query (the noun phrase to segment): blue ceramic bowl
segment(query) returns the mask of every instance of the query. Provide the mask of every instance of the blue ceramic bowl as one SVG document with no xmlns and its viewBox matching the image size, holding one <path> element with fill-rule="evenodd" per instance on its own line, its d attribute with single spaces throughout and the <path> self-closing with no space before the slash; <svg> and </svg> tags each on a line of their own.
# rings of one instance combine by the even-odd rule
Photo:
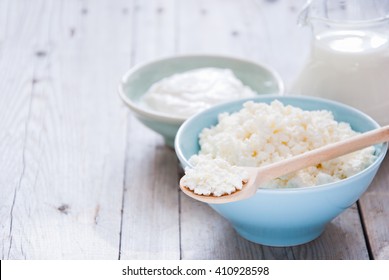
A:
<svg viewBox="0 0 389 280">
<path fill-rule="evenodd" d="M 222 216 L 227 219 L 241 236 L 256 243 L 274 246 L 291 246 L 308 242 L 316 238 L 323 232 L 326 225 L 328 223 L 358 200 L 360 196 L 364 193 L 373 179 L 385 155 L 387 148 L 387 144 L 375 145 L 377 157 L 373 164 L 361 172 L 341 181 L 318 186 L 288 189 L 259 189 L 253 197 L 246 200 L 224 204 L 211 204 L 210 206 Z M 184 167 L 189 166 L 188 159 L 199 151 L 198 135 L 202 129 L 216 124 L 218 114 L 222 112 L 235 112 L 240 110 L 244 102 L 248 100 L 269 103 L 275 99 L 287 104 L 307 110 L 325 109 L 333 112 L 336 120 L 350 123 L 353 129 L 360 132 L 364 132 L 380 127 L 375 121 L 360 111 L 340 103 L 322 99 L 297 96 L 264 96 L 225 103 L 206 110 L 189 119 L 182 125 L 177 134 L 175 144 L 175 149 L 181 163 Z"/>
<path fill-rule="evenodd" d="M 260 64 L 236 58 L 224 56 L 206 55 L 187 55 L 183 56 L 176 56 L 153 61 L 142 65 L 137 66 L 131 69 L 123 76 L 122 81 L 119 86 L 119 93 L 121 97 L 138 119 L 146 126 L 155 131 L 163 136 L 167 145 L 173 147 L 175 136 L 179 127 L 186 119 L 163 113 L 149 109 L 142 104 L 142 97 L 150 87 L 154 83 L 164 78 L 174 74 L 198 68 L 207 67 L 229 68 L 233 71 L 237 78 L 259 94 L 275 94 L 283 92 L 283 83 L 279 76 L 276 72 L 265 66 Z"/>
</svg>

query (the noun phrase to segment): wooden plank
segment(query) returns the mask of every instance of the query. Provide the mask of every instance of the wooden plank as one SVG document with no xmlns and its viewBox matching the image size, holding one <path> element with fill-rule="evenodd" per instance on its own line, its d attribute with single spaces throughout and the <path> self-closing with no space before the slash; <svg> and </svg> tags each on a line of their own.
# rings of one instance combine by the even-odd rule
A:
<svg viewBox="0 0 389 280">
<path fill-rule="evenodd" d="M 2 50 L 4 46 L 4 42 L 6 37 L 7 23 L 7 16 L 9 12 L 8 10 L 9 2 L 11 1 L 0 1 L 0 57 L 1 59 Z"/>
<path fill-rule="evenodd" d="M 123 199 L 123 217 L 121 239 L 121 259 L 179 259 L 180 255 L 179 242 L 179 215 L 177 173 L 177 160 L 173 150 L 164 145 L 162 137 L 143 126 L 131 115 L 129 119 L 127 138 L 125 194 Z M 135 1 L 134 8 L 134 34 L 132 38 L 133 54 L 133 65 L 162 56 L 174 54 L 175 50 L 175 1 L 171 0 L 141 1 Z"/>
<path fill-rule="evenodd" d="M 295 259 L 300 259 L 337 260 L 349 259 L 364 260 L 369 259 L 369 256 L 358 211 L 356 203 L 354 205 L 332 221 L 326 228 L 323 234 L 317 239 L 309 243 L 302 245 L 293 247 L 293 255 Z"/>
<path fill-rule="evenodd" d="M 293 1 L 244 1 L 194 1 L 179 5 L 179 51 L 183 53 L 195 50 L 203 52 L 214 52 L 237 55 L 270 64 L 282 73 L 283 78 L 289 81 L 293 80 L 300 66 L 301 58 L 309 47 L 307 33 L 301 33 L 296 24 L 296 18 L 299 7 Z M 247 241 L 238 236 L 227 222 L 206 205 L 190 200 L 181 193 L 181 250 L 183 259 L 367 259 L 368 255 L 358 212 L 355 207 L 348 210 L 332 222 L 320 238 L 306 245 L 284 248 L 261 246 Z"/>
<path fill-rule="evenodd" d="M 294 1 L 215 0 L 211 1 L 135 0 L 78 2 L 80 1 L 0 1 L 0 139 L 0 238 L 2 259 L 115 259 L 237 259 L 366 259 L 368 255 L 357 210 L 354 206 L 332 222 L 320 238 L 306 245 L 287 248 L 279 248 L 256 245 L 245 240 L 236 234 L 228 223 L 208 207 L 178 193 L 177 181 L 180 176 L 174 151 L 165 146 L 161 137 L 143 126 L 131 116 L 116 94 L 117 82 L 128 66 L 151 59 L 176 53 L 207 53 L 230 54 L 270 64 L 279 71 L 287 82 L 292 81 L 304 61 L 302 57 L 309 46 L 305 38 L 307 30 L 299 30 L 295 25 L 295 16 L 298 9 Z M 373 258 L 388 259 L 388 231 L 386 218 L 388 210 L 384 202 L 385 192 L 383 186 L 388 184 L 385 168 L 380 174 L 379 184 L 360 201 Z"/>
<path fill-rule="evenodd" d="M 203 203 L 194 200 L 184 195 L 181 195 L 181 239 L 182 259 L 289 259 L 293 257 L 291 248 L 281 248 L 262 246 L 248 241 L 239 236 L 234 230 L 228 222 L 209 207 Z"/>
<path fill-rule="evenodd" d="M 268 63 L 279 72 L 286 85 L 286 94 L 294 94 L 289 91 L 294 80 L 296 78 L 306 62 L 310 49 L 311 31 L 309 26 L 302 27 L 297 25 L 298 19 L 298 15 L 306 1 L 304 0 L 287 0 L 285 1 L 256 1 L 257 5 L 257 15 L 261 20 L 261 26 L 266 37 L 262 43 L 266 46 L 267 51 L 266 55 Z"/>
<path fill-rule="evenodd" d="M 356 205 L 347 210 L 328 225 L 324 233 L 317 239 L 309 243 L 298 246 L 288 247 L 280 247 L 262 246 L 248 241 L 239 236 L 233 229 L 227 221 L 210 208 L 199 202 L 193 200 L 186 196 L 182 196 L 182 207 L 185 208 L 185 212 L 191 212 L 193 217 L 192 219 L 181 217 L 182 239 L 182 258 L 185 259 L 295 259 L 332 259 L 336 260 L 347 259 L 368 259 L 369 257 L 367 249 L 363 239 L 363 235 Z"/>
<path fill-rule="evenodd" d="M 11 71 L 9 79 L 2 85 L 2 97 L 20 96 L 15 101 L 27 103 L 28 110 L 22 110 L 14 123 L 14 112 L 4 121 L 1 117 L 1 139 L 14 136 L 12 129 L 17 129 L 16 137 L 22 143 L 16 145 L 10 140 L 1 142 L 1 151 L 9 151 L 1 159 L 1 189 L 11 188 L 11 196 L 1 197 L 1 214 L 2 242 L 2 257 L 13 259 L 110 259 L 118 257 L 124 163 L 126 116 L 127 112 L 115 92 L 119 77 L 128 66 L 130 54 L 130 39 L 122 35 L 131 29 L 131 21 L 122 15 L 122 9 L 128 1 L 112 2 L 103 1 L 86 3 L 77 1 L 36 1 L 26 6 L 27 1 L 12 1 L 6 33 L 13 34 L 15 26 L 20 26 L 20 18 L 24 18 L 25 39 L 17 37 L 12 42 L 13 51 L 5 49 L 3 59 L 9 55 L 14 58 L 26 55 L 26 63 L 32 64 L 32 71 L 27 71 L 22 81 L 15 72 Z M 2 61 L 2 73 L 14 67 L 12 61 Z M 17 162 L 18 173 L 12 171 Z M 19 72 L 23 65 L 18 65 Z"/>
<path fill-rule="evenodd" d="M 27 36 L 33 30 L 34 26 L 13 25 L 7 24 L 9 28 L 5 29 L 6 23 L 16 16 L 15 12 L 9 8 L 9 1 L 1 2 L 2 11 L 1 26 L 0 73 L 1 77 L 0 82 L 0 170 L 0 184 L 1 188 L 0 203 L 0 217 L 1 259 L 6 259 L 10 257 L 13 243 L 12 231 L 14 222 L 13 215 L 14 201 L 21 186 L 22 177 L 25 173 L 25 150 L 27 130 L 27 120 L 30 114 L 31 100 L 30 94 L 32 87 L 32 78 L 34 74 L 34 67 L 31 62 L 31 55 L 26 52 L 15 52 L 6 39 L 8 34 L 18 33 Z M 34 8 L 30 6 L 25 6 L 26 20 L 30 19 L 29 12 Z M 25 69 L 21 74 L 20 69 Z M 31 35 L 26 38 L 32 39 Z M 21 7 L 16 5 L 15 9 Z"/>
<path fill-rule="evenodd" d="M 389 157 L 386 156 L 374 180 L 366 193 L 360 199 L 359 204 L 372 256 L 372 259 L 389 260 L 389 202 L 388 204 L 389 196 L 389 192 L 388 188 L 389 182 Z"/>
<path fill-rule="evenodd" d="M 227 0 L 222 1 L 192 0 L 193 1 L 177 2 L 178 18 L 177 26 L 178 38 L 178 52 L 182 54 L 189 53 L 205 53 L 227 55 L 249 58 L 256 60 L 260 60 L 266 63 L 269 56 L 270 50 L 267 45 L 262 42 L 267 42 L 267 35 L 264 31 L 262 21 L 257 12 L 257 2 L 252 0 L 245 0 L 241 1 Z"/>
<path fill-rule="evenodd" d="M 280 73 L 288 88 L 304 65 L 310 46 L 310 31 L 308 27 L 302 28 L 297 25 L 297 15 L 305 1 L 269 1 L 245 0 L 237 2 L 233 0 L 221 1 L 196 0 L 178 4 L 179 13 L 178 18 L 178 53 L 207 53 L 231 55 L 250 59 L 270 66 Z"/>
</svg>

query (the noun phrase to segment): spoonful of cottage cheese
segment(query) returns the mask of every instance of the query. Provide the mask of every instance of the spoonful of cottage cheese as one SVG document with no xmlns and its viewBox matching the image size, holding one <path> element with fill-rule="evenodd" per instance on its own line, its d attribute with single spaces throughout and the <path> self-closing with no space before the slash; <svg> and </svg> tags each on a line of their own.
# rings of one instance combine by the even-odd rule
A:
<svg viewBox="0 0 389 280">
<path fill-rule="evenodd" d="M 186 175 L 181 179 L 181 184 L 196 194 L 208 196 L 212 195 L 217 197 L 220 196 L 233 193 L 238 190 L 242 189 L 244 183 L 248 181 L 248 172 L 240 167 L 233 166 L 223 159 L 219 158 L 213 159 L 208 155 L 196 155 L 190 158 L 190 162 L 195 168 L 187 168 L 185 171 Z"/>
</svg>

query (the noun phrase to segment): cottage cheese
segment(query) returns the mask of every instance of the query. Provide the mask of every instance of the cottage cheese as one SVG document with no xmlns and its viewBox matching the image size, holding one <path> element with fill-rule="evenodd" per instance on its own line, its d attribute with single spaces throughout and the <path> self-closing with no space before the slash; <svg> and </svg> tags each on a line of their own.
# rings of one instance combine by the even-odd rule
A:
<svg viewBox="0 0 389 280">
<path fill-rule="evenodd" d="M 213 162 L 221 159 L 229 164 L 227 171 L 232 167 L 241 166 L 259 167 L 285 159 L 358 134 L 357 132 L 353 131 L 348 123 L 337 122 L 330 111 L 307 111 L 291 106 L 284 106 L 280 101 L 274 101 L 270 105 L 263 103 L 246 102 L 241 111 L 231 114 L 225 113 L 219 114 L 219 123 L 211 128 L 205 128 L 200 134 L 200 156 L 205 156 L 210 162 L 206 163 L 208 170 Z M 353 175 L 363 170 L 374 161 L 374 146 L 358 151 L 281 177 L 267 183 L 260 187 L 267 188 L 291 188 L 313 186 L 337 181 Z M 186 169 L 185 181 L 196 191 L 196 186 L 201 189 L 201 193 L 219 195 L 224 192 L 224 187 L 219 189 L 219 181 L 215 180 L 208 184 L 203 185 L 200 180 L 193 179 L 202 177 L 202 160 L 193 163 L 194 169 Z M 236 184 L 238 190 L 241 184 Z M 229 173 L 222 173 L 227 177 Z"/>
<path fill-rule="evenodd" d="M 195 167 L 186 169 L 186 175 L 182 178 L 181 183 L 182 184 L 197 194 L 204 195 L 209 195 L 220 196 L 226 194 L 230 194 L 238 190 L 242 189 L 244 181 L 247 181 L 248 177 L 248 173 L 240 167 L 233 166 L 221 158 L 217 158 L 213 159 L 210 155 L 196 155 L 191 157 L 190 162 Z"/>
<path fill-rule="evenodd" d="M 142 102 L 147 108 L 178 117 L 188 117 L 215 104 L 225 101 L 257 95 L 256 93 L 248 87 L 244 85 L 234 74 L 230 69 L 212 68 L 199 68 L 174 75 L 163 79 L 153 84 L 144 96 Z"/>
</svg>

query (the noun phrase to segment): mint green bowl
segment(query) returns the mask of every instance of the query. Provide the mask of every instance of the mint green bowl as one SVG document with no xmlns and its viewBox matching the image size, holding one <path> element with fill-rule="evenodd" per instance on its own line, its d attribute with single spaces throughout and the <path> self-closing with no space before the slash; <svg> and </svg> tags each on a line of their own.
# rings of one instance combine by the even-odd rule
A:
<svg viewBox="0 0 389 280">
<path fill-rule="evenodd" d="M 237 77 L 241 81 L 259 94 L 282 94 L 284 89 L 283 83 L 278 74 L 266 66 L 249 61 L 232 57 L 208 55 L 188 55 L 184 56 L 176 56 L 153 61 L 148 63 L 137 66 L 129 70 L 123 77 L 119 87 L 119 93 L 121 97 L 131 110 L 139 121 L 140 121 L 146 126 L 163 136 L 167 145 L 173 147 L 175 136 L 179 128 L 186 118 L 182 118 L 152 110 L 142 105 L 141 99 L 152 84 L 164 78 L 174 74 L 198 68 L 207 67 L 228 68 L 232 70 Z"/>
</svg>

